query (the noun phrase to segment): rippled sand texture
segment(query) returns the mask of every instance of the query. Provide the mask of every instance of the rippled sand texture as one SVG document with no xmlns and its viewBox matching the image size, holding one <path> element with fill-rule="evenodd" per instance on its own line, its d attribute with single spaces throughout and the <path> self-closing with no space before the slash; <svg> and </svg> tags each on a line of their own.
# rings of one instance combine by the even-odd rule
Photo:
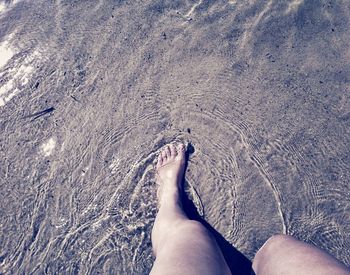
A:
<svg viewBox="0 0 350 275">
<path fill-rule="evenodd" d="M 176 140 L 190 142 L 195 150 L 191 157 L 186 177 L 188 182 L 197 192 L 203 205 L 206 220 L 239 250 L 251 260 L 261 244 L 274 233 L 288 233 L 324 248 L 348 265 L 350 245 L 349 233 L 350 101 L 349 1 L 304 0 L 186 1 L 2 1 L 0 5 L 0 48 L 1 52 L 0 85 L 0 164 L 1 202 L 0 273 L 98 274 L 96 273 L 145 274 L 150 270 L 153 260 L 150 241 L 150 233 L 156 212 L 156 186 L 153 179 L 153 161 L 163 144 Z"/>
</svg>

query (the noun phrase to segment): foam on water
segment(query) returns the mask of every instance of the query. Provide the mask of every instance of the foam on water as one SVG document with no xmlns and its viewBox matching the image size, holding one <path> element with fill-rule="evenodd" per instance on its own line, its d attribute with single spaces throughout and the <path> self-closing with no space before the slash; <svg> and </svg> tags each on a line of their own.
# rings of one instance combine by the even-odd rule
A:
<svg viewBox="0 0 350 275">
<path fill-rule="evenodd" d="M 16 0 L 6 1 L 4 0 L 0 2 L 0 16 L 4 14 L 17 4 L 20 2 L 24 1 L 22 0 Z"/>
<path fill-rule="evenodd" d="M 11 35 L 1 43 L 0 44 L 0 71 L 4 65 L 6 65 L 9 60 L 13 57 L 15 53 L 14 52 L 10 47 L 9 45 L 9 41 L 8 41 L 13 35 L 11 37 Z"/>
<path fill-rule="evenodd" d="M 47 157 L 51 155 L 56 145 L 56 142 L 54 138 L 52 136 L 51 138 L 41 145 L 41 150 L 43 154 L 43 155 Z"/>
<path fill-rule="evenodd" d="M 288 6 L 285 12 L 287 14 L 289 13 L 298 11 L 299 7 L 304 3 L 304 0 L 293 0 L 288 3 Z"/>
<path fill-rule="evenodd" d="M 37 62 L 40 57 L 39 52 L 34 52 L 24 58 L 19 58 L 13 61 L 11 66 L 4 70 L 0 71 L 0 75 L 3 79 L 3 83 L 0 87 L 0 107 L 3 106 L 15 96 L 21 92 L 21 90 L 25 89 L 28 84 L 31 77 L 34 71 L 34 63 Z"/>
</svg>

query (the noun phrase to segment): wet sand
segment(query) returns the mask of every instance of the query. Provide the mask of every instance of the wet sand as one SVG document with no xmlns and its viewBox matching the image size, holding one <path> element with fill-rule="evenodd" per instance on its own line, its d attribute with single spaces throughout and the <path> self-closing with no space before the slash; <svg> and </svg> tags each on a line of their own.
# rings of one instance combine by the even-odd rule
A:
<svg viewBox="0 0 350 275">
<path fill-rule="evenodd" d="M 21 273 L 114 274 L 147 274 L 154 259 L 151 252 L 150 233 L 157 210 L 153 163 L 162 145 L 175 140 L 190 143 L 193 147 L 186 176 L 189 189 L 206 221 L 250 260 L 267 238 L 276 233 L 287 233 L 324 249 L 350 266 L 349 214 L 350 134 L 350 76 L 349 25 L 350 5 L 348 1 L 302 1 L 257 1 L 59 1 L 54 2 L 44 1 L 0 1 L 0 168 L 1 200 L 0 272 L 7 274 Z"/>
</svg>

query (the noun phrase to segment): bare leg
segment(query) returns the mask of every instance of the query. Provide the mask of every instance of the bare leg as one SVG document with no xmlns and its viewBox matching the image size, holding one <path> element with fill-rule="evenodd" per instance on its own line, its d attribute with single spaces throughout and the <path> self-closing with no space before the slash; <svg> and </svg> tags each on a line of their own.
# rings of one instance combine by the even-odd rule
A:
<svg viewBox="0 0 350 275">
<path fill-rule="evenodd" d="M 177 146 L 170 144 L 163 150 L 159 156 L 157 166 L 157 181 L 160 186 L 159 199 L 160 206 L 152 232 L 152 245 L 156 259 L 150 274 L 231 274 L 222 254 L 213 237 L 201 223 L 195 221 L 189 220 L 182 208 L 181 197 L 184 171 L 185 167 L 185 148 L 183 144 Z"/>
<path fill-rule="evenodd" d="M 270 238 L 257 253 L 253 262 L 253 269 L 257 275 L 291 274 L 306 275 L 324 275 L 329 274 L 346 275 L 350 274 L 349 270 L 341 263 L 325 252 L 313 246 L 297 240 L 291 236 L 283 235 L 277 235 Z"/>
</svg>

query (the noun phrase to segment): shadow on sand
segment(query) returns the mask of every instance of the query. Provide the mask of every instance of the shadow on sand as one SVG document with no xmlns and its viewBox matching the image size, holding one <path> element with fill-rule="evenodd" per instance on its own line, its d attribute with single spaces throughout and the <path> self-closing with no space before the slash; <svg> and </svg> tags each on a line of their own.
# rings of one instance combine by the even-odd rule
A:
<svg viewBox="0 0 350 275">
<path fill-rule="evenodd" d="M 187 196 L 183 196 L 183 203 L 184 209 L 189 218 L 200 222 L 210 231 L 215 238 L 233 275 L 253 275 L 255 274 L 252 268 L 252 262 L 247 258 L 233 246 L 217 231 L 206 221 L 200 216 L 194 204 Z M 194 151 L 193 145 L 189 144 L 187 149 L 187 153 L 186 157 L 188 161 L 190 153 L 191 155 Z"/>
</svg>

